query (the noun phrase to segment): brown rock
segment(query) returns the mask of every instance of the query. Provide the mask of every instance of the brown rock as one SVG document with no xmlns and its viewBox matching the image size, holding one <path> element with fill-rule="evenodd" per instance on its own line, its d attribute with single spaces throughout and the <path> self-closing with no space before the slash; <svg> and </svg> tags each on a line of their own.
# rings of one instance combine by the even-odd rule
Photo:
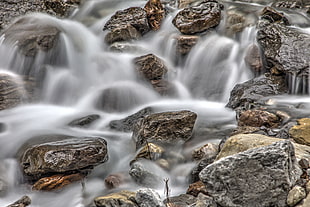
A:
<svg viewBox="0 0 310 207">
<path fill-rule="evenodd" d="M 215 158 L 219 152 L 219 147 L 217 144 L 209 143 L 208 143 L 203 146 L 199 148 L 194 150 L 192 154 L 192 158 L 195 160 L 200 160 L 204 158 Z"/>
<path fill-rule="evenodd" d="M 259 127 L 264 126 L 269 128 L 273 128 L 278 126 L 280 121 L 279 117 L 272 113 L 266 111 L 258 110 L 247 110 L 241 114 L 238 121 L 238 125 L 241 126 L 246 126 Z"/>
<path fill-rule="evenodd" d="M 197 181 L 199 182 L 196 182 L 192 184 L 190 184 L 189 188 L 188 188 L 186 193 L 194 196 L 197 197 L 199 193 L 204 193 L 202 194 L 208 195 L 208 193 L 206 187 L 202 181 Z"/>
<path fill-rule="evenodd" d="M 106 188 L 111 189 L 119 187 L 124 181 L 124 179 L 123 175 L 119 174 L 112 174 L 107 177 L 106 177 L 104 181 Z"/>
<path fill-rule="evenodd" d="M 262 74 L 263 70 L 263 66 L 262 59 L 259 48 L 258 47 L 256 44 L 251 44 L 253 45 L 250 45 L 246 52 L 246 56 L 245 56 L 244 60 L 246 64 L 251 70 L 255 75 L 259 75 Z"/>
<path fill-rule="evenodd" d="M 308 118 L 298 119 L 298 125 L 292 127 L 289 131 L 290 135 L 297 143 L 310 146 L 310 119 Z"/>
<path fill-rule="evenodd" d="M 94 200 L 95 205 L 98 207 L 119 206 L 134 207 L 138 207 L 138 206 L 135 199 L 136 195 L 136 193 L 135 192 L 127 191 L 123 190 L 125 191 L 122 191 L 110 194 L 104 196 L 96 197 Z"/>
<path fill-rule="evenodd" d="M 165 11 L 162 4 L 160 0 L 149 0 L 146 4 L 144 8 L 147 14 L 148 21 L 151 28 L 151 29 L 155 31 L 159 29 L 162 21 L 165 16 Z"/>
<path fill-rule="evenodd" d="M 182 35 L 177 38 L 177 53 L 181 55 L 187 55 L 196 44 L 198 42 L 199 38 L 199 36 L 189 35 Z"/>
<path fill-rule="evenodd" d="M 164 152 L 164 149 L 160 146 L 152 143 L 148 143 L 142 148 L 141 148 L 134 159 L 134 160 L 131 161 L 131 163 L 136 161 L 140 159 L 146 159 L 150 160 L 155 161 L 161 158 Z"/>
<path fill-rule="evenodd" d="M 54 175 L 49 177 L 45 177 L 40 179 L 34 184 L 32 188 L 33 190 L 42 191 L 49 191 L 58 190 L 68 185 L 81 180 L 85 177 L 85 175 L 78 173 L 74 174 L 66 175 L 62 174 Z"/>
<path fill-rule="evenodd" d="M 23 196 L 22 198 L 12 204 L 7 206 L 8 207 L 25 207 L 31 204 L 31 199 L 27 196 Z"/>
<path fill-rule="evenodd" d="M 134 27 L 129 24 L 127 25 L 122 25 L 119 27 L 111 30 L 105 37 L 105 42 L 109 44 L 113 44 L 115 42 L 124 41 L 135 40 L 140 38 L 141 36 L 140 32 Z"/>
</svg>

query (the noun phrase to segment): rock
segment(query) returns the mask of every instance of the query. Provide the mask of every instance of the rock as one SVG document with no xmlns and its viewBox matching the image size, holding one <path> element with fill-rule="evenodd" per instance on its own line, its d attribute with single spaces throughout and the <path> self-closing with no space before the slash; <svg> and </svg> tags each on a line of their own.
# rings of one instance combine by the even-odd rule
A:
<svg viewBox="0 0 310 207">
<path fill-rule="evenodd" d="M 25 207 L 31 204 L 31 199 L 27 196 L 23 196 L 22 198 L 12 204 L 7 206 L 8 207 Z"/>
<path fill-rule="evenodd" d="M 147 14 L 148 22 L 152 30 L 155 30 L 153 31 L 159 30 L 162 21 L 165 16 L 165 11 L 163 6 L 160 0 L 149 0 L 146 4 L 144 8 Z"/>
<path fill-rule="evenodd" d="M 80 4 L 80 1 L 78 0 L 68 0 L 70 1 L 64 0 L 44 0 L 44 5 L 48 11 L 49 10 L 51 11 L 48 13 L 54 14 L 58 16 L 64 17 L 68 17 L 73 11 L 75 9 L 76 9 L 78 4 Z"/>
<path fill-rule="evenodd" d="M 25 102 L 28 100 L 28 95 L 24 87 L 24 83 L 18 75 L 1 72 L 0 73 L 0 110 L 4 110 L 7 109 L 12 108 Z"/>
<path fill-rule="evenodd" d="M 285 0 L 281 1 L 282 0 L 278 1 L 277 1 L 272 4 L 273 7 L 282 8 L 295 9 L 299 9 L 303 8 L 303 4 L 302 0 Z"/>
<path fill-rule="evenodd" d="M 256 76 L 260 75 L 263 73 L 264 69 L 259 47 L 255 44 L 251 44 L 247 49 L 246 54 L 244 59 L 245 63 L 251 70 L 254 74 Z"/>
<path fill-rule="evenodd" d="M 288 141 L 281 141 L 270 145 L 253 149 L 231 156 L 226 157 L 215 162 L 203 169 L 199 175 L 201 180 L 206 186 L 209 195 L 213 197 L 219 206 L 228 206 L 232 207 L 243 206 L 274 206 L 285 207 L 287 195 L 290 189 L 300 177 L 302 171 L 298 168 L 293 145 Z"/>
<path fill-rule="evenodd" d="M 188 7 L 180 11 L 175 17 L 172 22 L 176 28 L 178 28 L 179 31 L 184 34 L 194 34 L 206 31 L 210 28 L 216 27 L 220 22 L 221 18 L 221 5 L 216 1 L 203 1 L 196 6 Z"/>
<path fill-rule="evenodd" d="M 147 159 L 153 161 L 155 161 L 159 159 L 164 155 L 162 154 L 166 151 L 160 146 L 152 143 L 148 143 L 140 149 L 135 157 L 131 162 L 132 163 L 141 159 Z"/>
<path fill-rule="evenodd" d="M 196 202 L 196 198 L 194 196 L 186 194 L 180 194 L 182 195 L 171 197 L 170 197 L 164 200 L 164 204 L 165 203 L 167 207 L 175 207 L 173 206 L 182 207 L 187 207 L 191 206 Z"/>
<path fill-rule="evenodd" d="M 238 84 L 232 89 L 228 104 L 226 106 L 233 109 L 238 110 L 247 110 L 255 108 L 260 105 L 264 105 L 264 103 L 261 99 L 265 98 L 269 96 L 285 94 L 288 90 L 284 78 L 277 76 L 273 76 L 269 74 L 265 74 L 263 75 L 245 82 L 241 84 Z"/>
<path fill-rule="evenodd" d="M 199 175 L 200 172 L 206 167 L 212 163 L 213 163 L 216 157 L 207 157 L 209 156 L 206 157 L 199 161 L 197 165 L 193 168 L 190 175 L 189 176 L 189 182 L 192 183 L 198 182 L 200 180 Z"/>
<path fill-rule="evenodd" d="M 178 111 L 157 113 L 149 115 L 140 120 L 134 127 L 132 138 L 136 141 L 136 147 L 137 149 L 143 146 L 148 142 L 173 143 L 184 142 L 190 139 L 197 116 L 197 114 L 193 112 L 184 110 L 185 111 Z"/>
<path fill-rule="evenodd" d="M 242 112 L 238 120 L 238 126 L 245 126 L 260 127 L 264 126 L 270 128 L 274 128 L 278 126 L 279 126 L 280 120 L 280 118 L 276 115 L 267 111 L 259 110 L 249 110 Z"/>
<path fill-rule="evenodd" d="M 200 160 L 205 158 L 209 159 L 210 157 L 211 159 L 216 157 L 219 152 L 219 148 L 218 144 L 211 143 L 207 143 L 201 147 L 196 149 L 192 152 L 192 156 L 193 160 Z"/>
<path fill-rule="evenodd" d="M 96 207 L 138 207 L 138 206 L 135 199 L 136 195 L 136 193 L 134 192 L 124 190 L 119 192 L 109 194 L 105 196 L 96 197 L 94 200 Z"/>
<path fill-rule="evenodd" d="M 194 207 L 216 207 L 218 206 L 215 202 L 213 198 L 204 194 L 200 193 L 197 197 L 197 201 L 195 203 Z"/>
<path fill-rule="evenodd" d="M 190 184 L 188 190 L 187 188 L 186 194 L 189 194 L 193 196 L 197 197 L 199 193 L 205 194 L 205 195 L 209 194 L 207 192 L 207 190 L 203 182 L 201 181 L 197 181 L 197 182 Z"/>
<path fill-rule="evenodd" d="M 136 192 L 136 200 L 138 204 L 139 207 L 165 207 L 164 203 L 162 202 L 160 197 L 158 193 L 152 189 L 151 188 L 147 188 L 145 189 L 141 189 Z"/>
<path fill-rule="evenodd" d="M 123 26 L 130 25 L 132 26 L 139 32 L 143 35 L 150 31 L 151 29 L 149 25 L 147 17 L 147 13 L 143 8 L 137 7 L 131 7 L 129 8 L 124 10 L 118 11 L 108 20 L 103 29 L 104 30 L 110 30 L 110 31 L 116 28 L 120 28 Z"/>
<path fill-rule="evenodd" d="M 303 199 L 306 197 L 306 192 L 304 188 L 299 186 L 294 186 L 289 192 L 287 198 L 287 202 L 288 206 L 293 207 L 291 206 L 295 206 L 298 203 Z"/>
<path fill-rule="evenodd" d="M 45 175 L 55 174 L 73 171 L 88 169 L 93 167 L 108 160 L 107 147 L 106 141 L 104 139 L 95 137 L 83 138 L 74 138 L 70 138 L 61 140 L 60 141 L 48 142 L 41 144 L 33 145 L 25 149 L 21 157 L 21 163 L 22 169 L 25 175 L 30 176 L 33 180 L 41 178 Z"/>
<path fill-rule="evenodd" d="M 78 173 L 74 174 L 68 174 L 70 175 L 59 174 L 48 177 L 45 177 L 40 179 L 33 185 L 32 190 L 41 191 L 49 191 L 58 190 L 66 186 L 75 182 L 80 181 L 85 177 L 85 175 Z"/>
<path fill-rule="evenodd" d="M 110 128 L 114 130 L 128 132 L 132 131 L 133 129 L 134 124 L 141 118 L 146 117 L 144 116 L 149 115 L 155 111 L 150 107 L 148 107 L 143 109 L 142 109 L 135 113 L 123 119 L 119 120 L 114 120 L 109 123 Z"/>
<path fill-rule="evenodd" d="M 190 6 L 192 3 L 197 2 L 197 0 L 178 0 L 177 2 L 179 3 L 177 4 L 179 9 L 182 9 Z"/>
<path fill-rule="evenodd" d="M 310 194 L 308 194 L 304 200 L 299 204 L 294 207 L 306 207 L 310 206 Z"/>
<path fill-rule="evenodd" d="M 129 25 L 122 25 L 119 27 L 113 29 L 108 33 L 106 34 L 105 38 L 105 42 L 109 44 L 112 44 L 116 42 L 134 40 L 139 39 L 141 36 L 140 32 L 134 27 L 132 25 L 128 24 Z"/>
<path fill-rule="evenodd" d="M 246 26 L 246 14 L 242 13 L 243 12 L 238 11 L 235 9 L 229 9 L 229 7 L 227 11 L 226 26 L 226 33 L 230 36 L 236 35 L 235 34 L 243 31 L 243 30 Z"/>
<path fill-rule="evenodd" d="M 310 119 L 308 118 L 303 118 L 298 120 L 298 125 L 293 126 L 289 131 L 290 136 L 294 139 L 297 143 L 310 146 Z"/>
<path fill-rule="evenodd" d="M 106 188 L 111 189 L 119 187 L 123 182 L 124 180 L 124 178 L 122 174 L 112 174 L 105 178 L 105 180 L 104 180 Z"/>
<path fill-rule="evenodd" d="M 74 120 L 69 123 L 68 125 L 73 127 L 77 127 L 86 128 L 90 126 L 94 122 L 100 118 L 100 115 L 94 114 L 90 114 L 92 115 L 88 115 Z"/>
<path fill-rule="evenodd" d="M 181 36 L 177 37 L 176 50 L 178 55 L 184 56 L 188 54 L 191 50 L 197 43 L 199 39 L 199 36 L 193 35 L 179 35 Z"/>
</svg>

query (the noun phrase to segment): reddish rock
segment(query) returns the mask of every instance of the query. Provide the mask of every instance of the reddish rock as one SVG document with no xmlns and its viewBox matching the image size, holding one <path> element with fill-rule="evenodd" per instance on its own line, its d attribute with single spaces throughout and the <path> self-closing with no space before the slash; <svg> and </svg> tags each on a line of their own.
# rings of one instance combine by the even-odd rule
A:
<svg viewBox="0 0 310 207">
<path fill-rule="evenodd" d="M 188 188 L 186 193 L 194 196 L 197 197 L 199 193 L 204 193 L 202 194 L 208 195 L 207 189 L 206 188 L 203 182 L 201 181 L 197 181 L 199 182 L 196 182 L 192 184 L 189 185 L 189 188 Z"/>
<path fill-rule="evenodd" d="M 280 122 L 280 118 L 276 115 L 272 113 L 266 111 L 258 110 L 247 110 L 241 114 L 238 121 L 238 125 L 241 126 L 246 126 L 259 127 L 263 126 L 271 128 L 277 127 L 278 126 Z"/>
</svg>

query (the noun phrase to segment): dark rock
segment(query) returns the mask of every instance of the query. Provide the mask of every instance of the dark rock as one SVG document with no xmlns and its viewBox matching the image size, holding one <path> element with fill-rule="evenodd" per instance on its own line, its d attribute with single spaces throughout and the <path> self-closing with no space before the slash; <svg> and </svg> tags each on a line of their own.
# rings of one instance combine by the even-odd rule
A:
<svg viewBox="0 0 310 207">
<path fill-rule="evenodd" d="M 142 207 L 165 207 L 164 203 L 162 202 L 158 193 L 152 189 L 151 188 L 147 188 L 145 189 L 141 189 L 136 192 L 136 200 L 139 206 Z"/>
<path fill-rule="evenodd" d="M 175 27 L 177 27 L 180 32 L 184 34 L 193 34 L 203 32 L 209 29 L 210 28 L 216 27 L 220 22 L 221 18 L 221 8 L 220 4 L 216 1 L 204 1 L 202 2 L 196 6 L 188 7 L 179 12 L 173 20 L 173 23 Z"/>
<path fill-rule="evenodd" d="M 110 194 L 104 196 L 96 197 L 94 200 L 96 207 L 138 207 L 138 206 L 135 199 L 136 195 L 136 193 L 134 192 L 124 190 L 122 191 Z"/>
<path fill-rule="evenodd" d="M 142 109 L 135 113 L 123 119 L 119 120 L 114 120 L 109 123 L 110 128 L 116 130 L 120 131 L 129 132 L 133 130 L 133 128 L 134 124 L 138 122 L 139 119 L 151 114 L 152 113 L 154 112 L 152 108 L 151 107 L 147 107 L 147 108 Z"/>
<path fill-rule="evenodd" d="M 162 21 L 165 16 L 165 11 L 163 6 L 160 0 L 149 0 L 146 4 L 144 8 L 147 14 L 148 21 L 151 28 L 153 31 L 159 30 Z"/>
<path fill-rule="evenodd" d="M 66 186 L 78 181 L 81 181 L 85 176 L 85 175 L 78 173 L 74 174 L 70 174 L 68 175 L 60 174 L 54 175 L 49 177 L 45 177 L 40 179 L 33 185 L 32 190 L 41 191 L 52 191 L 61 189 Z"/>
<path fill-rule="evenodd" d="M 260 127 L 264 126 L 270 128 L 274 128 L 280 125 L 280 118 L 276 115 L 267 111 L 259 110 L 248 110 L 243 112 L 242 112 L 238 120 L 238 126 L 245 126 Z"/>
<path fill-rule="evenodd" d="M 188 194 L 180 194 L 182 195 L 170 197 L 164 200 L 165 205 L 171 207 L 175 206 L 180 207 L 187 207 L 191 206 L 195 203 L 197 199 L 193 196 Z"/>
<path fill-rule="evenodd" d="M 208 194 L 207 191 L 206 187 L 202 181 L 198 181 L 189 185 L 189 188 L 188 188 L 186 193 L 194 196 L 197 197 L 199 193 L 202 193 L 206 195 Z"/>
<path fill-rule="evenodd" d="M 172 95 L 176 93 L 174 85 L 170 82 L 166 80 L 162 79 L 159 80 L 152 80 L 150 81 L 155 91 L 159 93 L 159 94 L 164 96 L 167 95 Z"/>
<path fill-rule="evenodd" d="M 106 141 L 104 139 L 100 138 L 93 137 L 89 138 L 74 138 L 72 137 L 67 139 L 63 139 L 59 141 L 49 142 L 44 143 L 30 146 L 25 149 L 21 157 L 21 166 L 23 171 L 25 175 L 30 176 L 30 179 L 35 180 L 43 177 L 47 175 L 62 173 L 73 171 L 78 171 L 91 168 L 101 163 L 105 162 L 108 158 Z"/>
<path fill-rule="evenodd" d="M 129 8 L 124 10 L 118 11 L 111 17 L 105 25 L 103 29 L 104 30 L 112 30 L 116 28 L 120 28 L 129 24 L 132 26 L 143 35 L 151 30 L 151 29 L 148 22 L 147 15 L 146 11 L 142 8 L 136 7 L 131 7 Z"/>
<path fill-rule="evenodd" d="M 262 59 L 260 52 L 260 50 L 256 44 L 253 44 L 248 47 L 244 60 L 246 64 L 251 70 L 254 74 L 256 76 L 261 75 L 264 71 L 264 69 Z"/>
<path fill-rule="evenodd" d="M 100 118 L 100 115 L 94 114 L 90 114 L 92 115 L 88 115 L 84 117 L 76 119 L 70 122 L 68 125 L 74 127 L 79 127 L 86 128 L 88 127 L 94 122 Z"/>
<path fill-rule="evenodd" d="M 301 174 L 295 155 L 294 147 L 290 141 L 281 141 L 270 145 L 253 149 L 231 156 L 223 158 L 206 167 L 199 175 L 201 180 L 206 186 L 208 192 L 220 206 L 228 206 L 232 207 L 236 206 L 272 206 L 287 207 L 286 200 L 288 192 L 299 178 Z"/>
<path fill-rule="evenodd" d="M 177 38 L 177 44 L 176 46 L 177 54 L 184 56 L 188 54 L 191 50 L 197 43 L 199 39 L 199 36 L 190 35 L 182 35 Z"/>
<path fill-rule="evenodd" d="M 109 44 L 113 44 L 115 42 L 126 41 L 139 39 L 141 36 L 140 32 L 134 27 L 132 25 L 128 24 L 129 25 L 122 25 L 119 27 L 112 29 L 105 37 L 105 42 Z"/>
<path fill-rule="evenodd" d="M 12 204 L 7 206 L 8 207 L 25 207 L 31 204 L 31 199 L 27 196 L 23 196 L 22 198 Z"/>
<path fill-rule="evenodd" d="M 136 142 L 136 147 L 137 149 L 143 146 L 148 142 L 173 143 L 184 142 L 191 138 L 192 132 L 197 116 L 197 114 L 193 112 L 184 110 L 184 111 L 165 112 L 152 114 L 147 116 L 142 119 L 135 125 L 132 137 Z"/>
<path fill-rule="evenodd" d="M 218 207 L 218 206 L 215 202 L 213 198 L 202 193 L 200 193 L 199 195 L 198 193 L 197 200 L 198 201 L 196 201 L 194 206 L 197 207 Z"/>
<path fill-rule="evenodd" d="M 199 161 L 197 165 L 195 166 L 191 172 L 191 174 L 189 176 L 189 182 L 191 183 L 195 183 L 199 181 L 200 180 L 199 175 L 200 172 L 206 167 L 212 163 L 213 163 L 216 157 L 206 157 Z"/>
</svg>

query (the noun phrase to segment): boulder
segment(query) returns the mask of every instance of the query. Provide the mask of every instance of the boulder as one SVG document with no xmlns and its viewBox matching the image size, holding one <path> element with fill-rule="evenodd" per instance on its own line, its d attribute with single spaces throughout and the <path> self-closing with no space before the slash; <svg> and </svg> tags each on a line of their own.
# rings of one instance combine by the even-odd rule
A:
<svg viewBox="0 0 310 207">
<path fill-rule="evenodd" d="M 144 8 L 145 12 L 146 11 L 149 24 L 152 30 L 157 31 L 155 30 L 159 30 L 161 23 L 163 20 L 165 16 L 165 11 L 163 6 L 160 0 L 149 0 L 146 4 Z"/>
<path fill-rule="evenodd" d="M 221 8 L 222 6 L 216 1 L 203 1 L 197 5 L 189 7 L 186 8 L 180 11 L 175 17 L 172 22 L 176 28 L 178 28 L 179 31 L 184 34 L 194 34 L 203 32 L 211 28 L 215 27 L 220 23 L 221 17 Z"/>
<path fill-rule="evenodd" d="M 109 44 L 112 44 L 116 42 L 127 41 L 139 39 L 141 36 L 140 32 L 134 27 L 132 25 L 128 24 L 129 25 L 120 25 L 120 27 L 115 28 L 106 34 L 105 38 L 105 42 Z"/>
<path fill-rule="evenodd" d="M 190 111 L 185 110 L 183 111 L 177 111 L 157 113 L 149 115 L 140 120 L 134 127 L 132 138 L 135 140 L 137 149 L 143 146 L 149 142 L 158 142 L 162 143 L 175 144 L 180 142 L 184 142 L 191 138 L 192 133 L 197 116 L 197 114 Z"/>
<path fill-rule="evenodd" d="M 23 196 L 23 197 L 12 204 L 7 206 L 8 207 L 25 207 L 31 204 L 31 199 L 27 196 Z"/>
<path fill-rule="evenodd" d="M 58 190 L 66 186 L 75 182 L 80 181 L 85 177 L 85 175 L 78 173 L 74 173 L 76 174 L 63 175 L 65 174 L 59 174 L 48 177 L 45 177 L 40 179 L 33 185 L 32 190 L 41 191 L 51 191 Z"/>
<path fill-rule="evenodd" d="M 295 155 L 294 147 L 291 142 L 286 140 L 287 141 L 280 141 L 267 146 L 251 149 L 235 155 L 226 157 L 215 162 L 203 169 L 199 175 L 201 180 L 206 186 L 209 195 L 215 199 L 216 203 L 222 206 L 238 207 L 241 206 L 258 206 L 265 207 L 274 206 L 285 207 L 287 206 L 286 201 L 288 192 L 294 185 L 301 175 L 301 171 L 298 166 Z"/>
<path fill-rule="evenodd" d="M 207 195 L 208 195 L 208 193 L 206 187 L 202 181 L 197 181 L 197 182 L 190 184 L 188 190 L 187 188 L 186 194 L 188 194 L 192 195 L 196 197 L 199 196 L 197 195 L 201 193 Z"/>
<path fill-rule="evenodd" d="M 212 163 L 213 163 L 216 157 L 209 157 L 207 156 L 205 157 L 198 162 L 196 166 L 192 169 L 191 174 L 189 176 L 189 182 L 191 183 L 195 183 L 199 181 L 200 180 L 199 175 L 200 172 L 206 167 Z"/>
<path fill-rule="evenodd" d="M 96 137 L 92 137 L 78 138 L 71 137 L 57 141 L 51 142 L 47 142 L 40 144 L 35 144 L 26 148 L 22 154 L 20 163 L 24 174 L 30 177 L 30 179 L 35 180 L 52 174 L 67 173 L 73 171 L 78 171 L 82 170 L 89 169 L 104 162 L 108 160 L 107 147 L 106 141 L 104 139 Z"/>
<path fill-rule="evenodd" d="M 287 198 L 287 203 L 289 207 L 293 207 L 294 206 L 306 197 L 306 192 L 304 188 L 300 186 L 294 186 L 289 192 Z"/>
<path fill-rule="evenodd" d="M 246 110 L 248 111 L 241 112 L 241 114 L 238 120 L 238 126 L 245 126 L 260 127 L 264 126 L 270 128 L 274 128 L 278 126 L 281 122 L 280 123 L 280 118 L 276 115 L 267 111 L 259 110 Z"/>
<path fill-rule="evenodd" d="M 296 125 L 291 128 L 290 127 L 289 133 L 290 135 L 297 143 L 310 146 L 310 119 L 308 118 L 303 118 L 298 120 L 298 125 Z"/>
<path fill-rule="evenodd" d="M 123 26 L 130 25 L 132 26 L 139 32 L 143 35 L 150 31 L 151 29 L 149 25 L 147 17 L 147 13 L 143 8 L 137 7 L 131 7 L 124 10 L 117 11 L 107 22 L 104 27 L 103 30 L 110 30 L 110 31 L 117 28 L 121 28 Z"/>
<path fill-rule="evenodd" d="M 110 194 L 104 196 L 96 197 L 94 200 L 96 207 L 138 207 L 138 206 L 135 199 L 136 195 L 136 193 L 130 191 L 124 190 L 122 191 Z"/>
<path fill-rule="evenodd" d="M 138 204 L 139 207 L 165 207 L 164 203 L 162 202 L 160 197 L 158 193 L 157 192 L 150 188 L 145 188 L 147 189 L 139 189 L 136 193 L 136 200 Z"/>
<path fill-rule="evenodd" d="M 77 127 L 86 128 L 90 126 L 94 122 L 100 118 L 100 115 L 96 114 L 90 114 L 92 115 L 88 115 L 74 120 L 69 123 L 68 125 L 73 127 Z"/>
</svg>

